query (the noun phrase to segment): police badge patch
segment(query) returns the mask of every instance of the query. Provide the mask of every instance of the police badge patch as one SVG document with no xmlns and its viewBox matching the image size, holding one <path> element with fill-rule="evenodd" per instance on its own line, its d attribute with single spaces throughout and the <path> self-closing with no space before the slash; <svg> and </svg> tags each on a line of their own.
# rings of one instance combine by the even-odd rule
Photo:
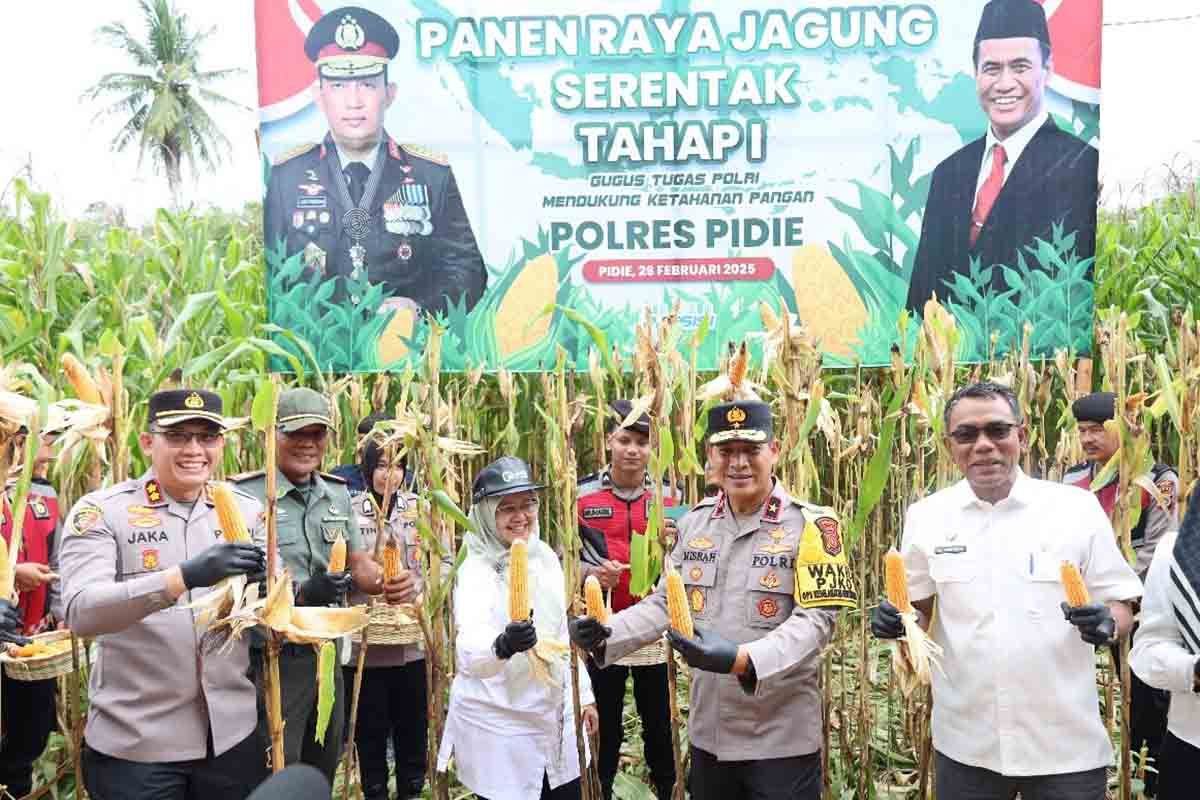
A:
<svg viewBox="0 0 1200 800">
<path fill-rule="evenodd" d="M 88 532 L 102 516 L 101 510 L 95 506 L 87 505 L 81 505 L 72 515 L 71 522 L 71 526 L 73 534 L 83 534 Z"/>
</svg>

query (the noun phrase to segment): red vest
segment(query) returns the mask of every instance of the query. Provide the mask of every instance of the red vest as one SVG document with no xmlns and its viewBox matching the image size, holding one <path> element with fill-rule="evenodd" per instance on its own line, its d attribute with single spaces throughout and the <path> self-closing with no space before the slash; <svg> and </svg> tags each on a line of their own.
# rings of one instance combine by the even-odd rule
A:
<svg viewBox="0 0 1200 800">
<path fill-rule="evenodd" d="M 1089 461 L 1071 468 L 1064 474 L 1063 481 L 1090 491 L 1095 468 Z M 1131 542 L 1136 546 L 1146 538 L 1147 510 L 1154 501 L 1150 494 L 1144 489 L 1140 489 L 1140 503 L 1142 512 L 1136 525 L 1131 532 Z M 1106 514 L 1111 518 L 1115 504 L 1119 482 L 1114 478 L 1101 488 L 1093 491 Z M 1157 484 L 1165 474 L 1174 472 L 1173 468 L 1166 465 L 1155 463 L 1150 472 L 1150 479 Z"/>
<path fill-rule="evenodd" d="M 48 564 L 51 539 L 54 535 L 59 517 L 58 501 L 54 490 L 46 484 L 32 484 L 29 491 L 22 533 L 22 546 L 18 558 L 18 563 L 32 562 Z M 47 605 L 48 584 L 42 584 L 35 590 L 20 593 L 18 606 L 21 611 L 27 633 L 41 622 L 48 610 Z M 0 516 L 0 533 L 7 544 L 11 542 L 12 526 L 11 492 L 8 492 L 3 505 L 3 512 Z"/>
<path fill-rule="evenodd" d="M 631 535 L 635 532 L 645 532 L 648 513 L 648 505 L 654 494 L 645 487 L 635 499 L 625 500 L 617 495 L 607 472 L 587 477 L 580 484 L 577 505 L 580 524 L 600 530 L 604 535 L 608 559 L 628 564 L 630 560 Z M 621 575 L 618 585 L 612 590 L 612 608 L 614 612 L 622 610 L 638 602 L 629 592 L 630 572 L 626 569 Z M 664 505 L 672 506 L 677 503 L 670 495 L 670 489 L 666 488 L 664 494 Z"/>
</svg>

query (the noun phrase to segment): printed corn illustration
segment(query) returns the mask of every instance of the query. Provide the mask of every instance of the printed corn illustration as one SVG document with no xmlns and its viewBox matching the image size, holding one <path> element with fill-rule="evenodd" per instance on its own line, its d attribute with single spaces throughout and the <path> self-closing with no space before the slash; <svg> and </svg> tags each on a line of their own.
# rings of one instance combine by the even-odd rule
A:
<svg viewBox="0 0 1200 800">
<path fill-rule="evenodd" d="M 608 613 L 604 603 L 602 588 L 597 578 L 593 575 L 589 575 L 585 580 L 584 589 L 587 614 L 602 623 L 606 623 L 608 619 Z"/>
<path fill-rule="evenodd" d="M 893 548 L 888 551 L 885 557 L 885 587 L 888 601 L 902 613 L 911 613 L 913 609 L 909 597 L 904 563 L 900 553 Z"/>
<path fill-rule="evenodd" d="M 843 268 L 825 245 L 810 243 L 793 250 L 791 279 L 799 316 L 809 334 L 819 339 L 823 349 L 841 356 L 853 356 L 853 345 L 859 341 L 858 333 L 869 320 L 869 313 L 859 293 Z"/>
<path fill-rule="evenodd" d="M 509 615 L 511 620 L 515 622 L 528 620 L 530 616 L 530 602 L 528 584 L 528 558 L 527 541 L 518 538 L 512 543 L 510 551 L 509 598 Z"/>
<path fill-rule="evenodd" d="M 516 278 L 506 291 L 495 313 L 494 326 L 497 348 L 501 358 L 505 358 L 531 345 L 539 343 L 548 335 L 552 319 L 549 314 L 533 319 L 546 305 L 555 302 L 559 282 L 557 262 L 553 254 L 547 253 L 526 262 Z"/>
<path fill-rule="evenodd" d="M 229 543 L 250 543 L 251 539 L 247 526 L 230 488 L 228 484 L 221 482 L 212 484 L 212 497 L 220 525 L 225 541 Z"/>
<path fill-rule="evenodd" d="M 673 569 L 666 574 L 666 591 L 669 615 L 671 627 L 680 634 L 691 639 L 694 635 L 694 629 L 690 609 L 687 602 L 682 577 Z"/>
<path fill-rule="evenodd" d="M 328 570 L 329 573 L 339 573 L 345 571 L 347 560 L 347 544 L 343 535 L 340 532 L 332 545 L 330 554 Z"/>
<path fill-rule="evenodd" d="M 97 385 L 81 362 L 72 354 L 68 352 L 62 355 L 61 366 L 78 399 L 88 404 L 104 405 L 103 398 Z"/>
<path fill-rule="evenodd" d="M 1089 594 L 1079 571 L 1075 564 L 1069 561 L 1063 561 L 1060 567 L 1061 581 L 1064 587 L 1068 604 L 1074 609 L 1089 604 Z"/>
</svg>

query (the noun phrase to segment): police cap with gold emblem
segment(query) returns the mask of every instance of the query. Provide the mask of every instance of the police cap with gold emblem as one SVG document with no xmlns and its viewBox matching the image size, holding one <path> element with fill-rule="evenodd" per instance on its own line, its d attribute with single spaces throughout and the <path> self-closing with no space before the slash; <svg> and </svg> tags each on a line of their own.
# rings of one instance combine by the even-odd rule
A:
<svg viewBox="0 0 1200 800">
<path fill-rule="evenodd" d="M 773 426 L 770 408 L 767 404 L 757 401 L 737 401 L 714 406 L 708 412 L 708 444 L 718 444 L 731 441 L 744 441 L 758 443 L 770 441 L 773 437 Z"/>
<path fill-rule="evenodd" d="M 310 425 L 320 424 L 328 428 L 333 427 L 329 401 L 321 394 L 309 388 L 299 387 L 286 390 L 280 396 L 278 402 L 276 424 L 279 430 L 285 433 L 292 433 Z"/>
<path fill-rule="evenodd" d="M 394 27 L 379 14 L 357 6 L 346 6 L 329 11 L 312 26 L 305 40 L 305 54 L 316 66 L 320 76 L 331 79 L 368 77 L 382 73 L 399 48 L 399 37 Z"/>
<path fill-rule="evenodd" d="M 168 427 L 187 421 L 205 421 L 213 423 L 223 430 L 226 426 L 221 396 L 210 391 L 195 389 L 175 389 L 156 392 L 150 397 L 148 403 L 148 424 L 160 427 Z"/>
</svg>

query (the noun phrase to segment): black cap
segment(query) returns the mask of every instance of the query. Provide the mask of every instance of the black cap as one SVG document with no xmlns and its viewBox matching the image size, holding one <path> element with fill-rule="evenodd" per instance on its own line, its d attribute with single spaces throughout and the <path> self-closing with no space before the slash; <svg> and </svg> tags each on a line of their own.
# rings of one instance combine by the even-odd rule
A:
<svg viewBox="0 0 1200 800">
<path fill-rule="evenodd" d="M 541 490 L 543 485 L 532 482 L 529 466 L 519 458 L 508 456 L 502 456 L 491 463 L 476 476 L 472 490 L 472 503 L 477 502 L 486 497 L 500 496 L 524 491 Z"/>
<path fill-rule="evenodd" d="M 738 401 L 714 406 L 708 412 L 708 444 L 717 444 L 735 440 L 759 443 L 773 439 L 773 424 L 769 405 L 758 401 Z"/>
<path fill-rule="evenodd" d="M 176 389 L 157 392 L 150 396 L 148 403 L 148 423 L 162 427 L 168 427 L 190 420 L 199 420 L 211 422 L 224 429 L 226 425 L 221 397 L 213 392 L 195 389 Z"/>
<path fill-rule="evenodd" d="M 629 400 L 618 399 L 610 402 L 610 408 L 613 416 L 610 420 L 609 430 L 613 430 L 622 427 L 621 423 L 633 412 L 633 405 Z M 623 427 L 628 430 L 634 431 L 649 436 L 650 420 L 648 413 L 644 413 L 631 424 Z"/>
<path fill-rule="evenodd" d="M 1072 405 L 1072 412 L 1077 422 L 1093 422 L 1102 423 L 1114 418 L 1116 401 L 1116 393 L 1108 392 L 1097 392 L 1079 398 Z"/>
<path fill-rule="evenodd" d="M 329 11 L 313 25 L 305 39 L 305 55 L 315 64 L 320 75 L 330 78 L 349 78 L 368 77 L 382 73 L 390 60 L 394 58 L 399 48 L 399 38 L 395 29 L 385 18 L 374 12 L 355 6 L 346 6 Z"/>
<path fill-rule="evenodd" d="M 976 48 L 982 40 L 991 39 L 1022 38 L 1034 38 L 1048 47 L 1050 40 L 1045 10 L 1041 4 L 1032 0 L 990 0 L 984 8 L 974 41 Z"/>
</svg>

